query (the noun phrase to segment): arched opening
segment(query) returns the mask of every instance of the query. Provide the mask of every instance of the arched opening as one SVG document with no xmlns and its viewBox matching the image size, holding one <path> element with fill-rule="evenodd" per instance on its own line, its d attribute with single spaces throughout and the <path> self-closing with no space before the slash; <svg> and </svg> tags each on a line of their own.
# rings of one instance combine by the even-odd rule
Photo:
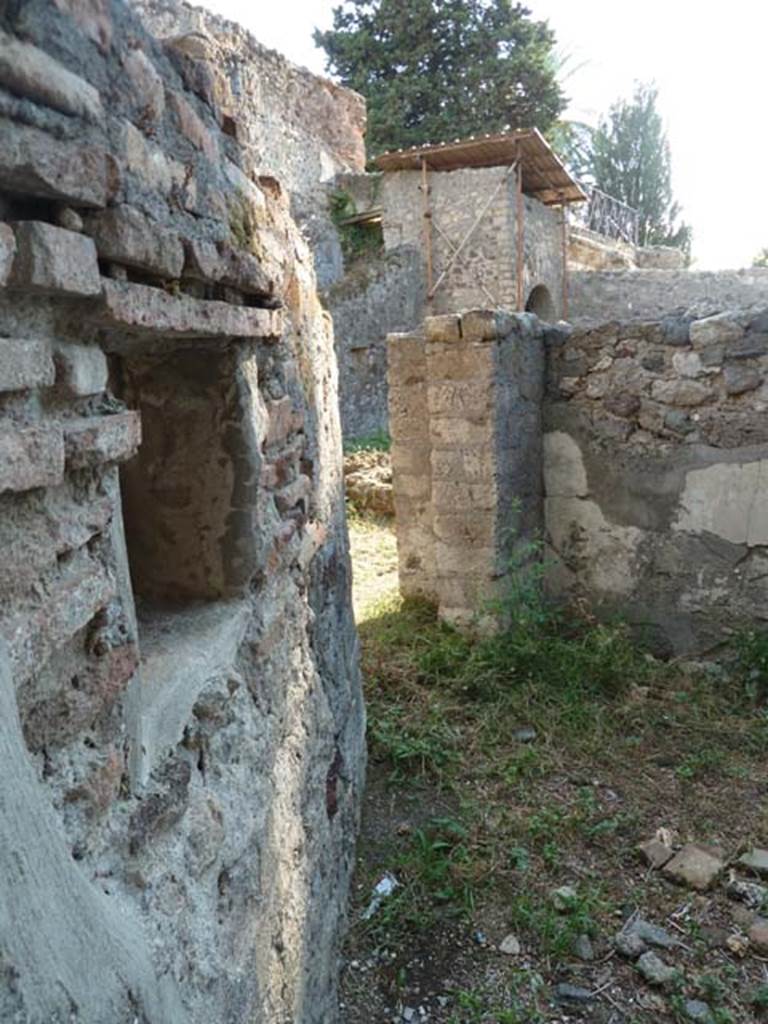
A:
<svg viewBox="0 0 768 1024">
<path fill-rule="evenodd" d="M 533 288 L 528 297 L 525 307 L 526 311 L 534 313 L 543 321 L 551 322 L 555 321 L 556 313 L 553 301 L 550 293 L 547 287 L 543 285 L 538 285 Z"/>
</svg>

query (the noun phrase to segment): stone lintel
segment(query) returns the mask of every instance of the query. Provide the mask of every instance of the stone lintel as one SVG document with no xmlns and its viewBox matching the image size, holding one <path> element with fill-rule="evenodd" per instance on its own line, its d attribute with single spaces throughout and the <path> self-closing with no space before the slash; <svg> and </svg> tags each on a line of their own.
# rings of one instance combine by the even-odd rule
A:
<svg viewBox="0 0 768 1024">
<path fill-rule="evenodd" d="M 236 306 L 217 301 L 208 301 L 170 294 L 160 288 L 104 279 L 101 306 L 90 321 L 108 330 L 103 347 L 108 351 L 128 353 L 147 347 L 142 342 L 166 343 L 175 339 L 196 339 L 257 338 L 276 341 L 283 333 L 282 311 Z"/>
</svg>

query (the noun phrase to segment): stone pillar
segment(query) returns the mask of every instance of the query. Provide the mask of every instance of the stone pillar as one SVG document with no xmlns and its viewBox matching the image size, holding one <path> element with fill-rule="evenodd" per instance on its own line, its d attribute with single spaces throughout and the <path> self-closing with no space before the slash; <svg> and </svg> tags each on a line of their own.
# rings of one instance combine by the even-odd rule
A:
<svg viewBox="0 0 768 1024">
<path fill-rule="evenodd" d="M 426 362 L 424 335 L 416 333 L 389 334 L 387 347 L 388 357 L 389 411 L 393 472 L 396 483 L 394 495 L 396 517 L 400 589 L 403 596 L 420 596 L 436 600 L 434 537 L 432 522 L 432 487 L 430 457 L 429 419 L 427 405 Z"/>
<path fill-rule="evenodd" d="M 493 600 L 502 596 L 513 564 L 526 555 L 525 546 L 542 528 L 541 427 L 540 409 L 543 385 L 543 345 L 537 319 L 527 314 L 514 316 L 476 309 L 465 314 L 427 317 L 423 335 L 390 337 L 390 406 L 401 589 L 406 594 L 419 592 L 438 601 L 441 619 L 463 626 L 484 618 Z M 414 587 L 417 572 L 420 586 Z"/>
</svg>

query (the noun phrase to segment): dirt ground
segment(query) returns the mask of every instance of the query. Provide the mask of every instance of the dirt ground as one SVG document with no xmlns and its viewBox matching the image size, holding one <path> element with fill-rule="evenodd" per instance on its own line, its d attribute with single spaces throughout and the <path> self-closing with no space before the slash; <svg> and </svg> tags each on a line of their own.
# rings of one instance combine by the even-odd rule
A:
<svg viewBox="0 0 768 1024">
<path fill-rule="evenodd" d="M 768 846 L 766 759 L 768 726 L 765 710 L 718 666 L 664 665 L 629 647 L 621 633 L 595 626 L 551 642 L 552 651 L 507 654 L 501 646 L 478 649 L 435 623 L 433 609 L 405 604 L 397 598 L 396 548 L 387 520 L 352 519 L 355 603 L 361 638 L 369 715 L 370 765 L 348 938 L 342 968 L 342 1024 L 431 1021 L 440 1024 L 530 1024 L 585 1021 L 607 1024 L 700 1021 L 710 1024 L 744 1024 L 768 1019 L 768 922 L 768 896 L 757 873 L 734 865 L 739 855 L 753 846 Z M 705 891 L 674 882 L 644 862 L 636 847 L 657 834 L 676 851 L 689 843 L 706 844 L 721 860 L 721 871 Z M 640 960 L 616 948 L 639 921 L 664 929 Z M 395 888 L 366 920 L 374 886 L 386 877 Z M 663 962 L 654 982 L 642 975 L 649 952 Z M 730 886 L 731 880 L 753 882 L 754 889 Z"/>
</svg>

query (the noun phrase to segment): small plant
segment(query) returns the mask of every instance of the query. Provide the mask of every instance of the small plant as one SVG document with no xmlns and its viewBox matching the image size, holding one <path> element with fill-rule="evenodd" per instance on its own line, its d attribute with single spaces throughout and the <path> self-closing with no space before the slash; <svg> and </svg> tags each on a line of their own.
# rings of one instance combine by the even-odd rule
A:
<svg viewBox="0 0 768 1024">
<path fill-rule="evenodd" d="M 764 701 L 768 694 L 768 630 L 744 630 L 737 634 L 732 642 L 732 646 L 736 653 L 736 668 L 749 696 L 754 700 Z"/>
<path fill-rule="evenodd" d="M 379 255 L 383 250 L 383 230 L 380 222 L 350 223 L 350 219 L 357 213 L 355 201 L 351 194 L 342 190 L 337 190 L 331 195 L 330 202 L 331 217 L 337 229 L 344 258 L 348 264 L 362 258 Z"/>
<path fill-rule="evenodd" d="M 395 705 L 380 714 L 372 714 L 369 732 L 376 751 L 392 763 L 391 781 L 401 783 L 416 775 L 423 775 L 429 772 L 437 775 L 459 761 L 459 736 L 444 718 L 438 707 L 432 709 L 427 717 L 413 722 L 409 722 L 406 708 Z"/>
</svg>

